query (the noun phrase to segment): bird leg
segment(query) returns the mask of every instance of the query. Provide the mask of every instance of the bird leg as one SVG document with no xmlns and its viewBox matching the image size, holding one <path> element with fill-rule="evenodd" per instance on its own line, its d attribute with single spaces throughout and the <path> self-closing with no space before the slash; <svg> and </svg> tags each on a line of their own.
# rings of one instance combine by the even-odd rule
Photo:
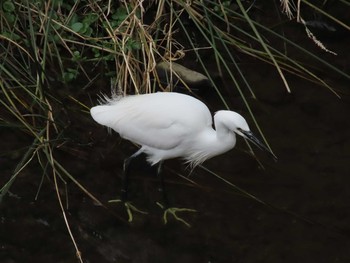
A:
<svg viewBox="0 0 350 263">
<path fill-rule="evenodd" d="M 163 161 L 160 161 L 157 168 L 157 176 L 159 180 L 159 185 L 158 190 L 159 192 L 162 196 L 163 201 L 166 208 L 168 205 L 168 200 L 167 195 L 165 191 L 164 185 L 164 181 L 163 177 L 162 172 Z"/>
<path fill-rule="evenodd" d="M 123 165 L 122 183 L 121 192 L 121 199 L 124 203 L 126 201 L 128 196 L 129 178 L 129 166 L 133 158 L 134 158 L 133 155 L 128 158 L 125 159 Z"/>
<path fill-rule="evenodd" d="M 163 163 L 162 161 L 158 163 L 157 172 L 157 176 L 159 179 L 159 184 L 158 191 L 161 193 L 164 205 L 160 204 L 162 203 L 157 202 L 157 204 L 160 208 L 164 210 L 163 218 L 164 222 L 164 224 L 167 224 L 168 220 L 168 215 L 171 214 L 176 220 L 181 222 L 187 226 L 187 227 L 191 227 L 191 225 L 183 219 L 175 214 L 178 212 L 196 212 L 196 210 L 192 209 L 184 208 L 168 207 L 169 202 L 166 194 L 164 186 L 164 182 L 162 174 L 162 167 Z"/>
<path fill-rule="evenodd" d="M 122 183 L 121 194 L 121 199 L 124 203 L 127 199 L 128 195 L 129 177 L 129 167 L 132 160 L 136 157 L 142 152 L 141 149 L 129 157 L 124 160 L 123 167 Z"/>
<path fill-rule="evenodd" d="M 140 210 L 133 205 L 129 202 L 127 200 L 128 196 L 129 178 L 129 168 L 131 161 L 141 153 L 141 151 L 140 150 L 135 153 L 129 157 L 124 160 L 123 167 L 122 183 L 121 192 L 121 197 L 120 199 L 112 200 L 107 201 L 110 203 L 117 203 L 121 202 L 124 203 L 128 216 L 128 221 L 131 222 L 133 221 L 133 213 L 131 212 L 135 212 L 143 214 L 147 214 L 147 212 Z"/>
</svg>

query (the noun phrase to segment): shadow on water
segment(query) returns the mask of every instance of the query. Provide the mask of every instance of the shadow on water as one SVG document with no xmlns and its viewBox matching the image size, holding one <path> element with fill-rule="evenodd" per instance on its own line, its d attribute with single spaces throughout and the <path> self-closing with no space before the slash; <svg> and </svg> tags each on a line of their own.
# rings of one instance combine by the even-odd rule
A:
<svg viewBox="0 0 350 263">
<path fill-rule="evenodd" d="M 93 146 L 83 146 L 76 153 L 58 149 L 57 156 L 83 185 L 109 208 L 107 209 L 96 204 L 71 182 L 67 181 L 68 201 L 68 219 L 85 262 L 269 262 L 350 262 L 349 192 L 350 121 L 349 91 L 339 99 L 326 89 L 313 85 L 309 82 L 288 76 L 293 93 L 286 94 L 274 69 L 255 63 L 250 65 L 249 70 L 257 73 L 250 77 L 256 89 L 258 101 L 250 100 L 255 114 L 279 160 L 276 164 L 257 150 L 257 155 L 264 167 L 260 167 L 256 160 L 246 153 L 244 143 L 241 139 L 234 150 L 206 162 L 204 166 L 270 205 L 265 205 L 243 195 L 199 167 L 189 177 L 196 185 L 180 177 L 177 173 L 187 176 L 189 172 L 176 160 L 168 161 L 165 168 L 166 186 L 172 205 L 196 209 L 197 213 L 183 215 L 193 227 L 189 228 L 172 219 L 166 226 L 162 221 L 162 212 L 155 202 L 159 200 L 156 179 L 141 157 L 132 168 L 130 197 L 134 205 L 148 212 L 147 216 L 136 214 L 131 224 L 126 222 L 127 214 L 121 206 L 108 204 L 107 201 L 119 195 L 122 160 L 136 150 L 135 146 L 120 140 L 116 133 L 109 137 L 104 129 L 96 125 L 86 116 L 84 129 L 77 127 L 76 131 L 93 140 Z M 21 175 L 11 189 L 11 193 L 1 205 L 0 224 L 0 262 L 77 262 L 74 248 L 67 232 L 54 190 L 54 183 L 45 179 L 37 200 L 33 200 L 39 186 L 41 173 L 37 167 L 28 167 Z M 1 131 L 3 149 L 10 149 L 22 143 L 15 133 Z M 17 157 L 1 159 L 2 175 L 10 174 Z M 242 103 L 237 95 L 228 93 L 226 99 L 232 103 L 232 109 L 245 113 Z M 325 75 L 328 80 L 340 93 L 350 86 L 345 81 Z M 219 101 L 209 93 L 202 96 L 214 111 Z M 349 59 L 345 55 L 333 58 L 349 69 Z M 125 221 L 119 220 L 120 215 Z"/>
</svg>

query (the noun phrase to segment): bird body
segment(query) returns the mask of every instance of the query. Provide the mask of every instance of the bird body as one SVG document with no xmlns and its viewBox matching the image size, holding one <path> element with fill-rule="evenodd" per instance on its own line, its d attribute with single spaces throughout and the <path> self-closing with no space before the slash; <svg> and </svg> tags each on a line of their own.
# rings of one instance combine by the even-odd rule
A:
<svg viewBox="0 0 350 263">
<path fill-rule="evenodd" d="M 213 127 L 212 115 L 206 105 L 199 100 L 191 96 L 178 93 L 168 92 L 160 92 L 151 94 L 135 95 L 109 99 L 102 105 L 91 108 L 91 114 L 94 120 L 100 124 L 113 129 L 123 138 L 142 146 L 136 154 L 145 153 L 151 165 L 156 164 L 164 160 L 179 157 L 184 159 L 193 167 L 212 157 L 223 153 L 233 148 L 236 142 L 236 138 L 235 133 L 247 138 L 246 133 L 251 135 L 248 125 L 242 116 L 232 111 L 218 111 L 214 117 L 215 131 Z"/>
</svg>

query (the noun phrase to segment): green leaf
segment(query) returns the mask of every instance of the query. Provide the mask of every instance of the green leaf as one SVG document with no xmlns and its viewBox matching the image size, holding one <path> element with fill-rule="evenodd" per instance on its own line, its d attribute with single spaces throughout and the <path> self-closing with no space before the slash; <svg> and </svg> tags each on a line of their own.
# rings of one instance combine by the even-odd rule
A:
<svg viewBox="0 0 350 263">
<path fill-rule="evenodd" d="M 83 20 L 83 23 L 87 23 L 89 25 L 93 23 L 98 20 L 98 15 L 94 13 L 90 13 L 86 15 Z"/>
<path fill-rule="evenodd" d="M 78 58 L 79 56 L 80 58 L 80 52 L 78 51 L 74 51 L 73 54 L 73 56 Z"/>
<path fill-rule="evenodd" d="M 130 51 L 134 50 L 138 50 L 141 49 L 142 45 L 140 44 L 142 43 L 133 39 L 129 39 L 126 44 L 126 49 Z"/>
<path fill-rule="evenodd" d="M 123 7 L 119 7 L 116 12 L 112 15 L 112 19 L 115 20 L 122 21 L 126 19 L 128 15 L 129 15 L 127 10 L 126 8 L 122 6 Z"/>
<path fill-rule="evenodd" d="M 4 36 L 12 40 L 17 41 L 21 39 L 21 37 L 17 34 L 13 32 L 10 33 L 10 32 L 5 31 L 1 34 Z"/>
<path fill-rule="evenodd" d="M 4 13 L 4 16 L 7 22 L 11 25 L 13 25 L 15 22 L 16 18 L 14 14 L 10 13 Z"/>
<path fill-rule="evenodd" d="M 71 28 L 73 31 L 78 33 L 83 27 L 85 25 L 81 24 L 83 23 L 77 22 L 73 24 L 72 23 Z"/>
<path fill-rule="evenodd" d="M 76 69 L 68 68 L 66 72 L 64 72 L 63 77 L 64 82 L 68 83 L 69 82 L 74 80 L 74 78 L 75 80 L 78 74 L 78 71 Z"/>
<path fill-rule="evenodd" d="M 5 1 L 3 4 L 3 10 L 7 12 L 13 12 L 15 9 L 15 5 L 10 1 Z"/>
<path fill-rule="evenodd" d="M 87 27 L 86 31 L 85 31 L 84 35 L 89 37 L 90 36 L 92 35 L 93 31 L 91 27 Z"/>
<path fill-rule="evenodd" d="M 135 41 L 131 43 L 131 45 L 132 49 L 136 50 L 140 50 L 142 46 L 141 43 L 142 42 Z"/>
<path fill-rule="evenodd" d="M 60 37 L 58 35 L 54 35 L 53 38 L 53 42 L 58 43 L 61 41 Z"/>
<path fill-rule="evenodd" d="M 100 50 L 96 48 L 92 48 L 93 54 L 94 52 L 94 57 L 97 58 L 101 56 Z"/>
</svg>

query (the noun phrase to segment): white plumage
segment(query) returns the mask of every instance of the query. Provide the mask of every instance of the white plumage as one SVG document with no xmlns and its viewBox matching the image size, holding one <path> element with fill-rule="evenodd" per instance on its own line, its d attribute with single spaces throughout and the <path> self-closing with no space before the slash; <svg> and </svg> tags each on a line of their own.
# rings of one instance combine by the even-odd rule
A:
<svg viewBox="0 0 350 263">
<path fill-rule="evenodd" d="M 240 135 L 252 141 L 260 147 L 267 149 L 254 137 L 250 131 L 247 123 L 241 115 L 232 111 L 218 111 L 214 117 L 215 131 L 212 126 L 212 117 L 210 112 L 206 105 L 194 97 L 178 93 L 162 92 L 150 94 L 137 95 L 108 99 L 104 104 L 91 108 L 91 114 L 94 120 L 100 124 L 113 129 L 123 138 L 139 144 L 141 148 L 134 156 L 144 152 L 147 156 L 149 162 L 153 165 L 163 160 L 180 157 L 184 159 L 194 167 L 199 164 L 212 157 L 223 153 L 233 148 L 236 142 L 236 138 L 235 133 Z"/>
</svg>

